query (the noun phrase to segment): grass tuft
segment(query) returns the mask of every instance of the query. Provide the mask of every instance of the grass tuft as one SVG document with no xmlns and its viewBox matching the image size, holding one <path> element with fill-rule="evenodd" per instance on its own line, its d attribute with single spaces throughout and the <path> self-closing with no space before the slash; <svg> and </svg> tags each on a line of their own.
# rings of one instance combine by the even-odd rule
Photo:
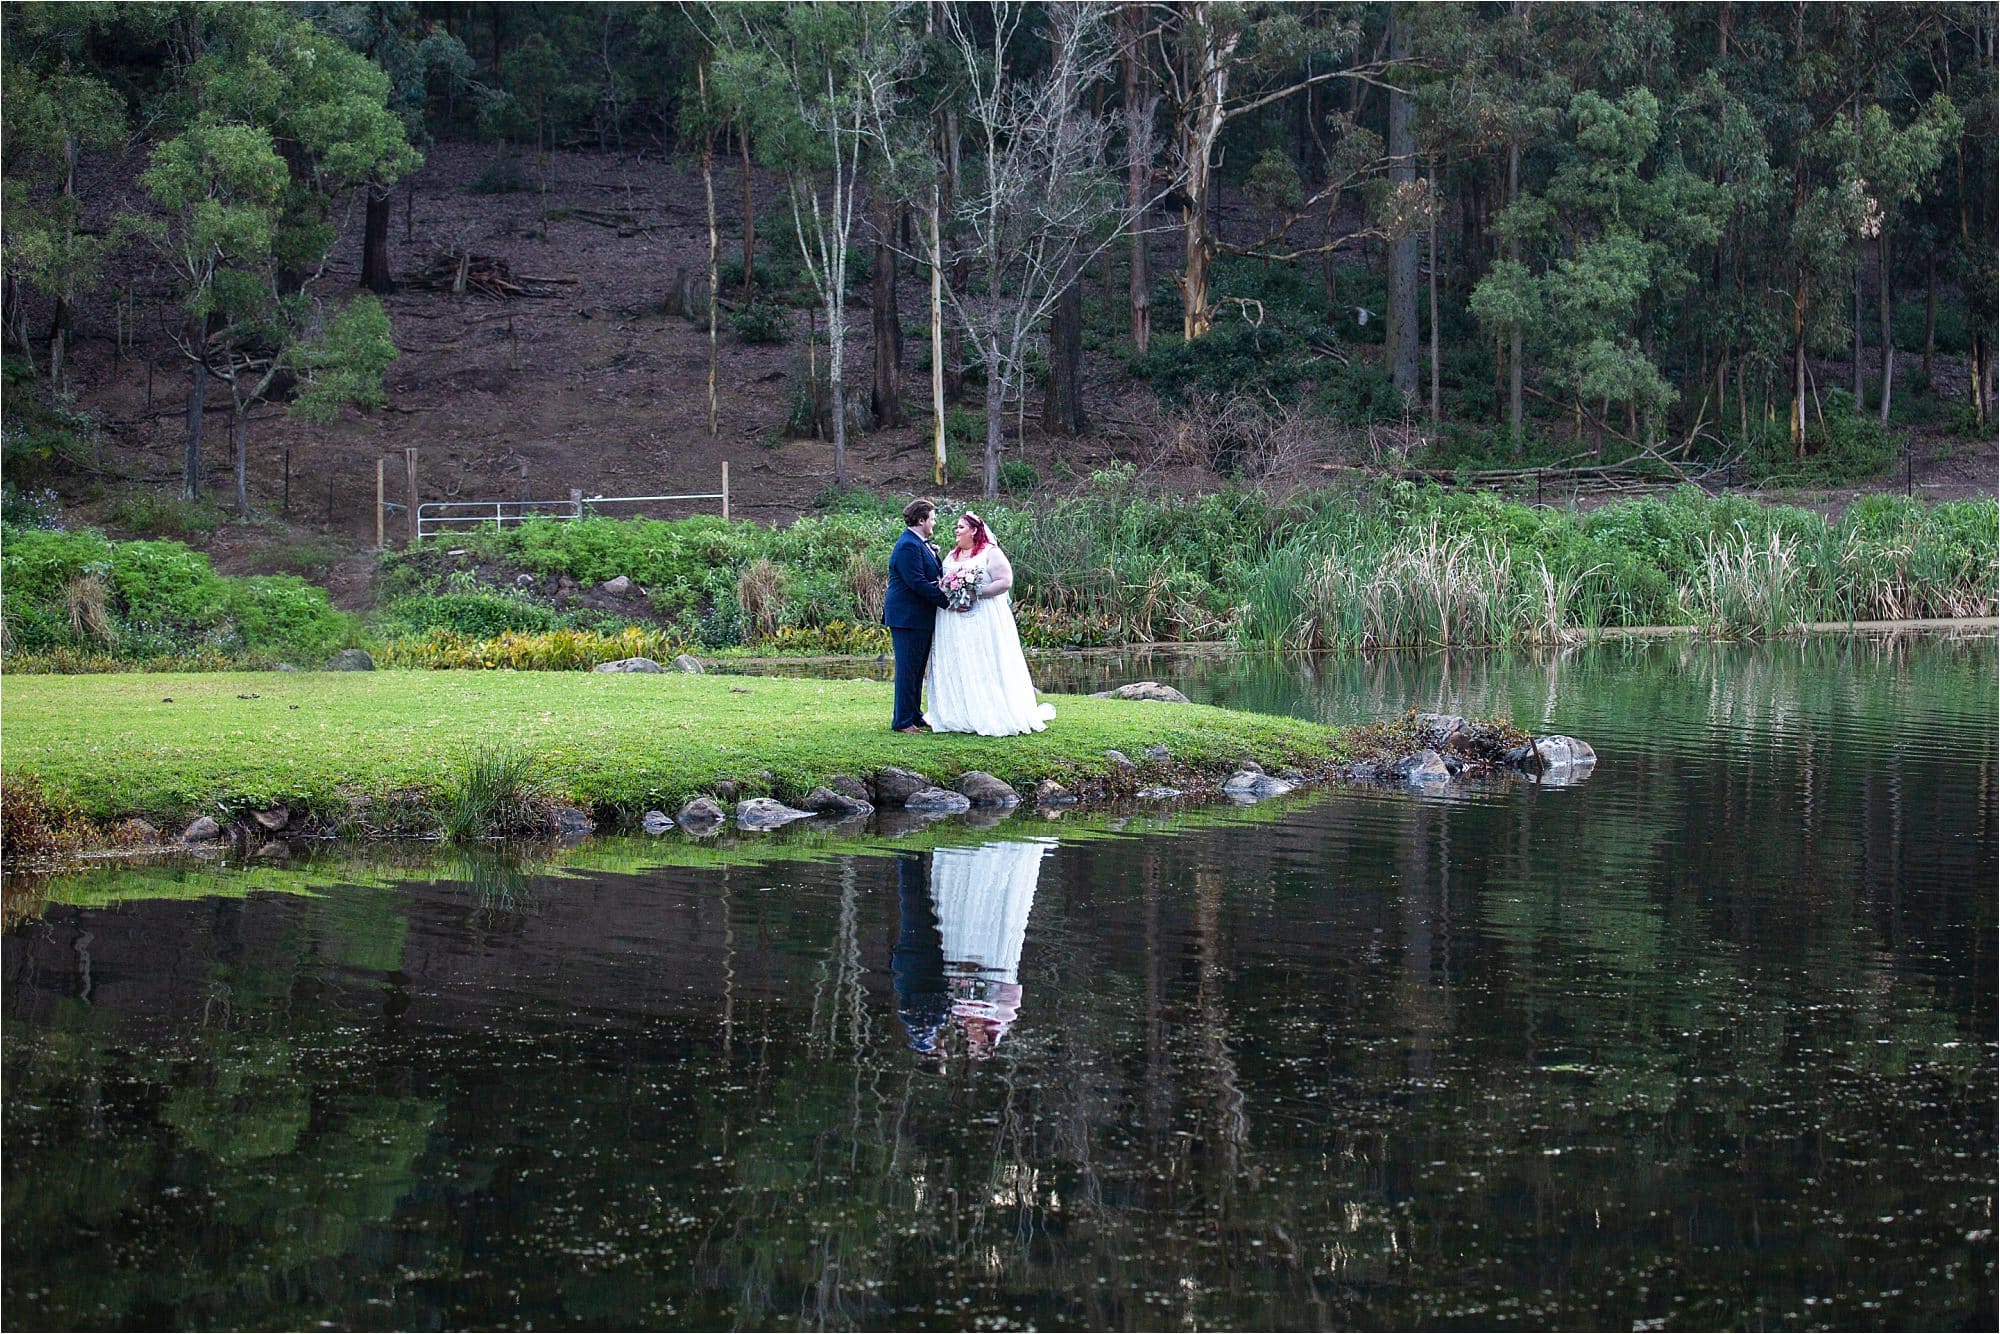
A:
<svg viewBox="0 0 2000 1334">
<path fill-rule="evenodd" d="M 475 753 L 452 787 L 441 811 L 442 831 L 449 840 L 460 841 L 483 838 L 525 836 L 549 831 L 554 803 L 534 775 L 529 757 L 511 749 L 485 748 Z"/>
</svg>

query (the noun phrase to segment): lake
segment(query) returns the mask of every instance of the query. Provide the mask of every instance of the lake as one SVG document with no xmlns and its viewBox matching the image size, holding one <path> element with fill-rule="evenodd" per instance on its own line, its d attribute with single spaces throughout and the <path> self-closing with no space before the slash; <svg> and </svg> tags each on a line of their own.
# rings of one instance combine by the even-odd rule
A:
<svg viewBox="0 0 2000 1334">
<path fill-rule="evenodd" d="M 441 853 L 406 847 L 108 869 L 12 886 L 4 948 L 4 1322 L 15 1328 L 1994 1328 L 1996 1311 L 1996 880 L 2000 880 L 2000 666 L 1991 634 L 1716 645 L 1671 638 L 1564 650 L 1326 659 L 1089 657 L 1037 662 L 1043 684 L 1083 689 L 1154 676 L 1204 701 L 1346 722 L 1420 709 L 1495 714 L 1593 743 L 1597 771 L 1565 788 L 1512 779 L 1436 793 L 1335 787 L 1249 807 L 1171 807 L 692 842 L 598 839 L 579 848 Z"/>
</svg>

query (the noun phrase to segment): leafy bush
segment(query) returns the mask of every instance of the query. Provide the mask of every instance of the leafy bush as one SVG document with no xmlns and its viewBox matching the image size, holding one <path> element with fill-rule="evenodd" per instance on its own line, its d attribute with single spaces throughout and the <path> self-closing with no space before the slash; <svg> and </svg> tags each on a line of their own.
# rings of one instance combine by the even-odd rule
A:
<svg viewBox="0 0 2000 1334">
<path fill-rule="evenodd" d="M 474 194 L 499 194 L 519 192 L 528 188 L 528 181 L 519 159 L 513 153 L 502 153 L 491 161 L 469 187 Z"/>
<path fill-rule="evenodd" d="M 1006 459 L 1000 464 L 1000 481 L 1003 489 L 1011 493 L 1031 492 L 1039 483 L 1039 473 L 1033 465 L 1024 460 Z"/>
<path fill-rule="evenodd" d="M 383 630 L 393 634 L 421 634 L 437 628 L 475 639 L 491 638 L 507 631 L 536 632 L 555 629 L 556 614 L 550 609 L 511 594 L 461 593 L 422 597 L 401 597 L 390 603 L 383 615 Z"/>
<path fill-rule="evenodd" d="M 16 487 L 10 478 L 0 482 L 0 522 L 13 527 L 36 529 L 53 529 L 62 527 L 60 497 L 54 489 L 25 490 Z"/>
<path fill-rule="evenodd" d="M 357 641 L 361 630 L 354 616 L 333 609 L 324 590 L 290 574 L 224 579 L 227 590 L 226 610 L 244 646 L 262 648 L 316 662 Z"/>
<path fill-rule="evenodd" d="M 496 669 L 558 671 L 590 670 L 600 663 L 641 656 L 664 662 L 687 650 L 687 645 L 667 632 L 631 627 L 613 635 L 563 629 L 535 634 L 506 633 L 484 640 L 437 628 L 421 639 L 392 640 L 384 644 L 378 659 L 382 666 L 427 669 Z"/>
<path fill-rule="evenodd" d="M 788 342 L 791 332 L 791 315 L 787 309 L 776 302 L 759 299 L 743 303 L 728 314 L 729 323 L 743 343 L 773 345 Z"/>
<path fill-rule="evenodd" d="M 1851 393 L 1838 389 L 1827 392 L 1823 417 L 1807 427 L 1804 458 L 1796 457 L 1784 426 L 1776 426 L 1753 444 L 1745 462 L 1755 477 L 1765 481 L 1836 485 L 1876 478 L 1889 470 L 1900 456 L 1896 442 L 1875 417 L 1856 414 Z"/>
<path fill-rule="evenodd" d="M 108 511 L 108 521 L 120 527 L 144 534 L 176 537 L 213 532 L 224 521 L 222 510 L 206 499 L 191 500 L 160 490 L 127 492 L 115 500 Z"/>
</svg>

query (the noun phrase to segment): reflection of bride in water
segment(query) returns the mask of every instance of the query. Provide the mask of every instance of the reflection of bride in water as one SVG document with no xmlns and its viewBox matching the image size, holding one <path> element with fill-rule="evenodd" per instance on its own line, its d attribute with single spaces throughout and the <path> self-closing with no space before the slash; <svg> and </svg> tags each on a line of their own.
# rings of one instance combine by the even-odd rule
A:
<svg viewBox="0 0 2000 1334">
<path fill-rule="evenodd" d="M 901 1014 L 915 1050 L 931 1052 L 948 1013 L 965 1031 L 969 1054 L 982 1059 L 992 1054 L 1019 1011 L 1022 993 L 1017 971 L 1042 859 L 1056 844 L 1053 839 L 990 843 L 970 848 L 939 848 L 932 854 L 930 894 L 922 894 L 920 861 L 907 858 L 902 881 L 903 928 L 894 967 Z M 935 927 L 925 920 L 935 911 Z"/>
</svg>

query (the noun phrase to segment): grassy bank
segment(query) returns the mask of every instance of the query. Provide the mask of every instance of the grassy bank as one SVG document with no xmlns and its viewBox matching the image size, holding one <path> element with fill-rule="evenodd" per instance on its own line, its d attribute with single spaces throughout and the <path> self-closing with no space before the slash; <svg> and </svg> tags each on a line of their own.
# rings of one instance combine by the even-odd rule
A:
<svg viewBox="0 0 2000 1334">
<path fill-rule="evenodd" d="M 966 770 L 983 770 L 1024 789 L 1045 776 L 1075 787 L 1112 775 L 1106 749 L 1119 749 L 1151 773 L 1222 773 L 1247 756 L 1277 766 L 1324 769 L 1341 757 L 1344 732 L 1314 723 L 1200 707 L 1056 696 L 1058 717 L 1047 732 L 1026 737 L 900 736 L 887 730 L 892 688 L 886 683 L 656 675 L 377 672 L 9 677 L 5 696 L 6 774 L 31 776 L 90 821 L 105 822 L 136 814 L 166 823 L 205 814 L 223 820 L 279 806 L 325 827 L 409 833 L 439 831 L 480 763 L 499 757 L 521 764 L 539 793 L 608 816 L 633 816 L 735 783 L 735 794 L 796 799 L 836 775 L 864 776 L 886 766 L 912 768 L 948 785 Z M 1174 757 L 1169 765 L 1147 760 L 1146 748 L 1165 745 Z"/>
</svg>

